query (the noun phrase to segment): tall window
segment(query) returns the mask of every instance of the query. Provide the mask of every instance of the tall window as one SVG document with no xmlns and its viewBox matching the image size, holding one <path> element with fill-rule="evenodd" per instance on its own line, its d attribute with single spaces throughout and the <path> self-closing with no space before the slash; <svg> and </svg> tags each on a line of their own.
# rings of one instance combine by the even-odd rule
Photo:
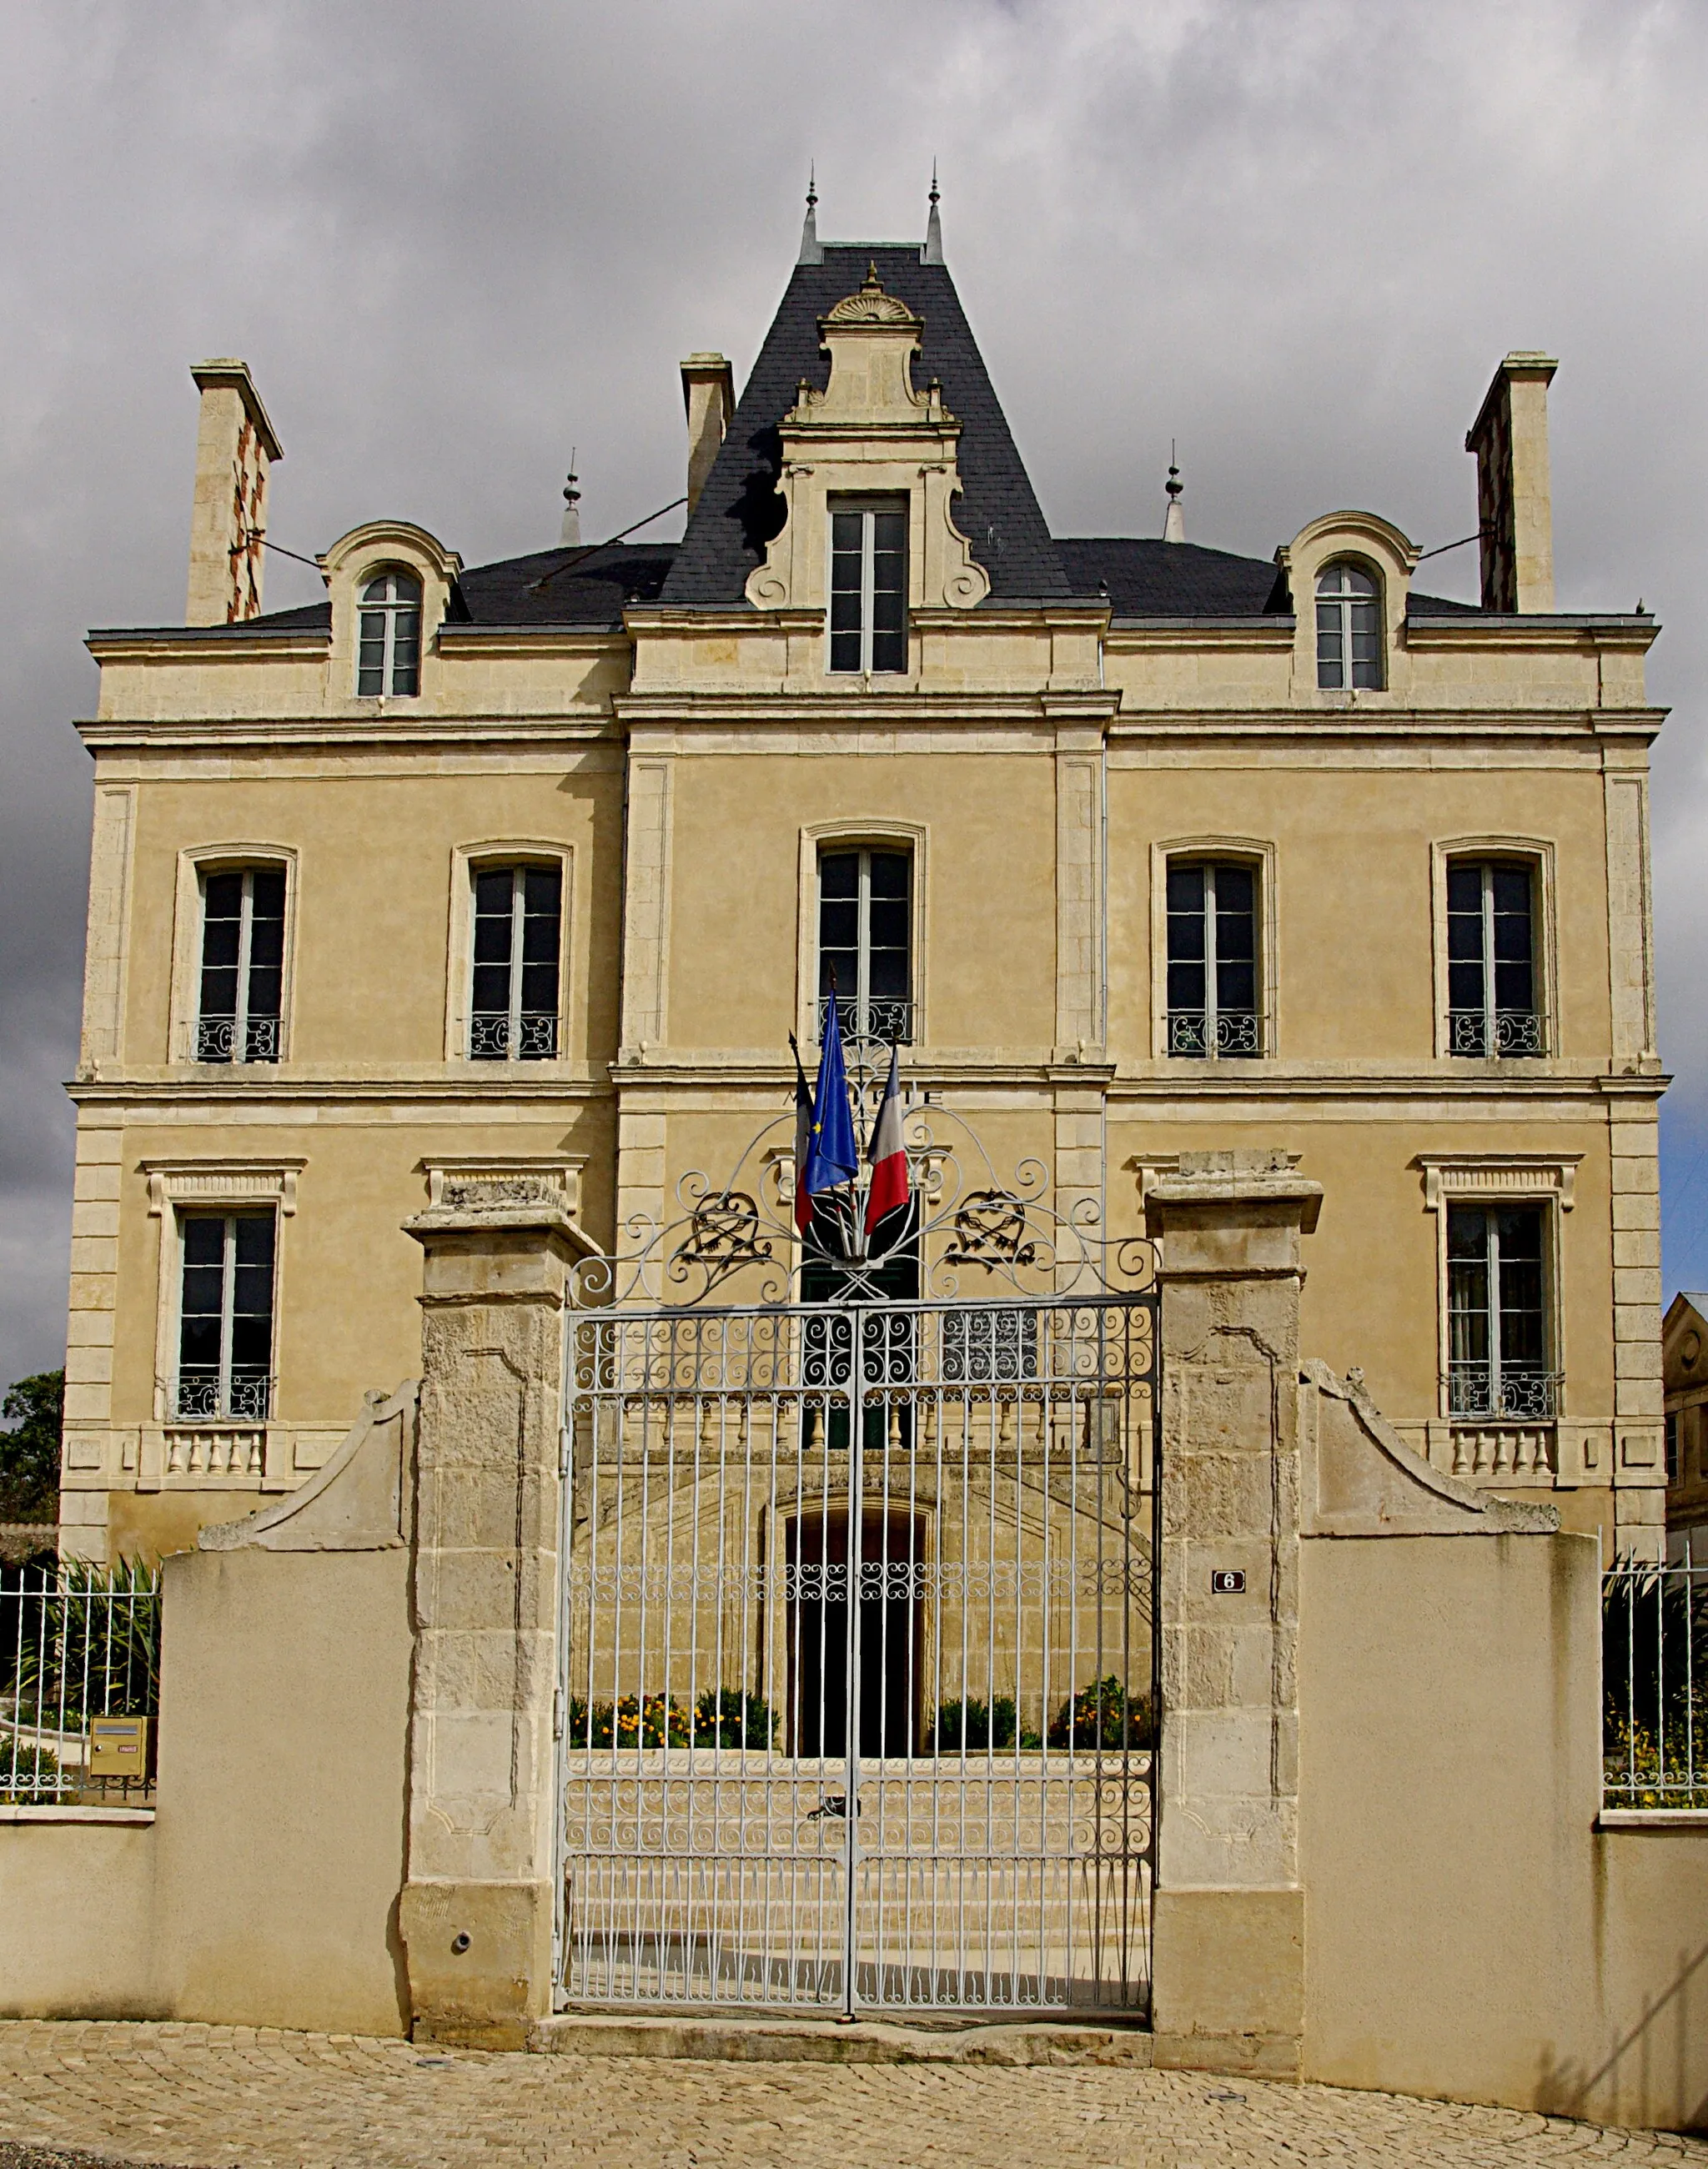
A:
<svg viewBox="0 0 1708 2169">
<path fill-rule="evenodd" d="M 905 851 L 873 849 L 825 851 L 819 859 L 819 1021 L 821 1032 L 834 979 L 843 1031 L 906 1044 L 913 1037 L 911 957 L 911 859 Z"/>
<path fill-rule="evenodd" d="M 414 695 L 419 692 L 422 591 L 419 580 L 406 571 L 391 568 L 370 578 L 360 591 L 357 690 L 360 696 Z"/>
<path fill-rule="evenodd" d="M 179 1368 L 173 1404 L 177 1420 L 195 1421 L 260 1421 L 270 1415 L 273 1327 L 275 1220 L 271 1212 L 185 1215 L 181 1223 L 183 1255 Z"/>
<path fill-rule="evenodd" d="M 470 1058 L 478 1060 L 552 1060 L 558 1053 L 559 973 L 562 873 L 558 866 L 525 865 L 478 868 L 475 871 Z"/>
<path fill-rule="evenodd" d="M 206 873 L 203 878 L 202 949 L 195 1058 L 202 1063 L 275 1062 L 279 1059 L 284 942 L 285 873 L 281 867 L 259 866 Z"/>
<path fill-rule="evenodd" d="M 1457 1056 L 1540 1056 L 1545 1050 L 1539 1005 L 1534 919 L 1535 869 L 1526 862 L 1454 861 L 1448 867 L 1449 1052 Z"/>
<path fill-rule="evenodd" d="M 899 673 L 906 670 L 907 511 L 905 501 L 891 504 L 880 500 L 867 504 L 832 504 L 830 514 L 831 557 L 829 669 L 837 673 Z"/>
<path fill-rule="evenodd" d="M 1251 866 L 1225 861 L 1170 862 L 1167 871 L 1167 1047 L 1170 1055 L 1204 1058 L 1258 1056 L 1262 1050 L 1257 989 L 1256 872 Z"/>
<path fill-rule="evenodd" d="M 1532 1206 L 1503 1209 L 1455 1205 L 1449 1210 L 1449 1412 L 1452 1417 L 1536 1420 L 1551 1419 L 1556 1412 L 1555 1374 L 1550 1363 L 1547 1344 L 1542 1208 Z"/>
<path fill-rule="evenodd" d="M 1320 574 L 1316 585 L 1316 644 L 1318 685 L 1321 689 L 1380 688 L 1383 682 L 1379 584 L 1372 575 L 1350 562 L 1331 564 Z"/>
</svg>

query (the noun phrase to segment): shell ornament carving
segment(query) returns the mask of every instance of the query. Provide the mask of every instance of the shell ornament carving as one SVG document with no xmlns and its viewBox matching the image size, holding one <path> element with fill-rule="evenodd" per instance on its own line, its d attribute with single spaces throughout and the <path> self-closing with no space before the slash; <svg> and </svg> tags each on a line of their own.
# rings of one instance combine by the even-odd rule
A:
<svg viewBox="0 0 1708 2169">
<path fill-rule="evenodd" d="M 921 322 L 900 299 L 886 292 L 878 277 L 874 264 L 869 264 L 867 277 L 858 290 L 834 305 L 824 322 L 833 324 L 874 323 L 917 326 Z"/>
</svg>

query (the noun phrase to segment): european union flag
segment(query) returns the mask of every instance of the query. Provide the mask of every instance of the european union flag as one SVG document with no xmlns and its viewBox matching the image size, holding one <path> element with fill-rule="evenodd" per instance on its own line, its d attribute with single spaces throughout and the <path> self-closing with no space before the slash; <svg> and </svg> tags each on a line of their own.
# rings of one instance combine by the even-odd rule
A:
<svg viewBox="0 0 1708 2169">
<path fill-rule="evenodd" d="M 821 1193 L 852 1181 L 859 1163 L 847 1087 L 836 999 L 833 994 L 829 1001 L 812 1116 L 811 1138 L 806 1161 L 803 1186 L 809 1195 Z"/>
</svg>

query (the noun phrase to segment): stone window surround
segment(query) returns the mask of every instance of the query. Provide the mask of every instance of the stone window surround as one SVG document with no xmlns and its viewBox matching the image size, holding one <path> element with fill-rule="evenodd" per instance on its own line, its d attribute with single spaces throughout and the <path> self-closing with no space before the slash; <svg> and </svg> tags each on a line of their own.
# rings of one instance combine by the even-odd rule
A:
<svg viewBox="0 0 1708 2169">
<path fill-rule="evenodd" d="M 1543 1207 L 1545 1303 L 1551 1367 L 1561 1381 L 1555 1420 L 1567 1416 L 1569 1370 L 1565 1344 L 1562 1291 L 1562 1216 L 1573 1209 L 1576 1170 L 1585 1156 L 1581 1153 L 1545 1154 L 1419 1154 L 1412 1163 L 1422 1173 L 1424 1207 L 1437 1218 L 1438 1414 L 1443 1422 L 1451 1420 L 1449 1406 L 1449 1315 L 1448 1207 L 1454 1202 L 1487 1207 L 1504 1204 L 1535 1204 Z M 1488 1419 L 1463 1419 L 1472 1427 L 1487 1428 Z"/>
<path fill-rule="evenodd" d="M 530 1074 L 550 1071 L 569 1058 L 569 996 L 572 977 L 571 933 L 574 922 L 574 845 L 561 840 L 514 838 L 456 845 L 452 849 L 450 885 L 444 1058 L 471 1070 L 510 1074 L 520 1067 Z M 474 1063 L 468 1052 L 472 994 L 475 876 L 482 869 L 517 865 L 557 866 L 561 877 L 558 942 L 558 1051 L 557 1061 Z"/>
<path fill-rule="evenodd" d="M 1412 575 L 1419 560 L 1418 547 L 1389 521 L 1374 514 L 1349 509 L 1322 515 L 1311 521 L 1277 552 L 1277 561 L 1287 581 L 1294 611 L 1293 698 L 1296 706 L 1326 710 L 1406 709 L 1412 693 L 1412 670 L 1406 641 L 1406 612 Z M 1383 683 L 1380 688 L 1321 689 L 1317 684 L 1316 591 L 1319 573 L 1337 561 L 1353 562 L 1377 579 L 1382 641 Z"/>
<path fill-rule="evenodd" d="M 241 1072 L 254 1067 L 270 1073 L 291 1058 L 297 902 L 301 882 L 299 854 L 296 847 L 275 842 L 234 840 L 187 847 L 178 856 L 169 1001 L 168 1059 L 171 1063 Z M 280 868 L 285 876 L 285 909 L 277 1063 L 198 1064 L 195 1054 L 200 1001 L 205 877 L 208 874 L 260 867 Z"/>
<path fill-rule="evenodd" d="M 336 541 L 318 561 L 327 586 L 331 613 L 331 637 L 327 658 L 328 697 L 334 711 L 382 714 L 397 701 L 430 703 L 440 692 L 436 637 L 462 568 L 462 557 L 414 523 L 387 519 L 366 522 Z M 356 690 L 360 588 L 378 572 L 401 568 L 418 577 L 422 585 L 419 691 L 413 695 L 360 695 Z"/>
<path fill-rule="evenodd" d="M 795 1034 L 803 1049 L 818 1044 L 817 999 L 819 970 L 819 861 L 822 851 L 840 848 L 906 848 L 911 857 L 910 930 L 914 1009 L 913 1045 L 916 1051 L 928 1042 L 927 974 L 929 910 L 928 831 L 926 827 L 884 817 L 844 818 L 803 825 L 799 832 Z"/>
<path fill-rule="evenodd" d="M 179 1427 L 171 1404 L 171 1386 L 176 1370 L 182 1271 L 182 1218 L 186 1210 L 231 1211 L 271 1206 L 275 1216 L 273 1306 L 274 1332 L 273 1372 L 277 1376 L 279 1326 L 285 1310 L 282 1292 L 286 1248 L 280 1223 L 296 1213 L 299 1174 L 307 1163 L 301 1158 L 279 1158 L 262 1162 L 230 1159 L 145 1160 L 138 1164 L 147 1182 L 149 1215 L 159 1221 L 157 1330 L 153 1390 L 153 1422 L 169 1428 Z M 184 1427 L 197 1430 L 256 1430 L 257 1425 L 186 1420 Z M 280 1417 L 275 1395 L 266 1420 L 275 1422 Z"/>
<path fill-rule="evenodd" d="M 1561 1042 L 1557 964 L 1556 851 L 1552 840 L 1543 838 L 1487 834 L 1436 839 L 1430 845 L 1432 946 L 1433 973 L 1433 1051 L 1437 1058 L 1460 1065 L 1474 1058 L 1449 1056 L 1448 925 L 1448 872 L 1452 861 L 1503 858 L 1528 862 L 1533 873 L 1533 955 L 1535 995 L 1540 1007 L 1544 1051 L 1542 1057 L 1506 1057 L 1505 1061 L 1532 1065 L 1557 1053 Z"/>
<path fill-rule="evenodd" d="M 1167 874 L 1171 861 L 1211 858 L 1246 865 L 1257 874 L 1257 974 L 1261 1051 L 1256 1061 L 1274 1058 L 1278 1050 L 1278 927 L 1277 846 L 1273 840 L 1228 834 L 1201 834 L 1156 840 L 1150 847 L 1151 1055 L 1158 1062 L 1200 1061 L 1201 1058 L 1169 1057 L 1167 1015 Z"/>
</svg>

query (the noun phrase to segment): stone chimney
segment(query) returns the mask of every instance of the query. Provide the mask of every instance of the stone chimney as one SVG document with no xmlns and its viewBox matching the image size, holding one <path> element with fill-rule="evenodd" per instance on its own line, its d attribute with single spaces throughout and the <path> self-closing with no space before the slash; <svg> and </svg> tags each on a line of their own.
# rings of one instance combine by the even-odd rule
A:
<svg viewBox="0 0 1708 2169">
<path fill-rule="evenodd" d="M 1514 351 L 1504 357 L 1465 445 L 1477 457 L 1482 608 L 1501 613 L 1551 612 L 1555 606 L 1546 394 L 1558 362 L 1540 352 Z"/>
<path fill-rule="evenodd" d="M 284 456 L 244 361 L 217 358 L 193 366 L 191 374 L 201 395 L 186 609 L 188 626 L 211 626 L 243 621 L 259 615 L 262 606 L 263 549 L 270 466 Z"/>
<path fill-rule="evenodd" d="M 696 353 L 680 363 L 689 436 L 687 512 L 691 516 L 735 411 L 732 365 L 727 358 L 718 353 Z"/>
</svg>

